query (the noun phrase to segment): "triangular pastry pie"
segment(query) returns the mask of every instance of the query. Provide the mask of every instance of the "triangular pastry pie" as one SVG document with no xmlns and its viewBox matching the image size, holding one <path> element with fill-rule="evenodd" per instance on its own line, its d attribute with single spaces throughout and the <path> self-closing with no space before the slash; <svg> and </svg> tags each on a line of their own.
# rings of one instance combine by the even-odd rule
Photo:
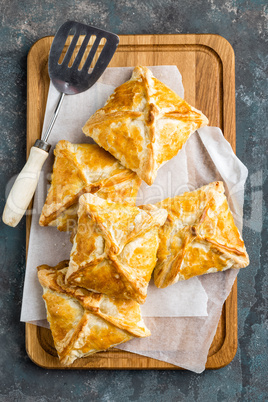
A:
<svg viewBox="0 0 268 402">
<path fill-rule="evenodd" d="M 123 165 L 137 173 L 140 178 L 150 185 L 154 182 L 158 169 L 166 162 L 175 156 L 189 137 L 195 130 L 208 124 L 208 120 L 205 115 L 191 106 L 168 87 L 153 76 L 151 71 L 145 67 L 139 66 L 134 69 L 131 79 L 117 88 L 107 101 L 104 107 L 100 109 L 91 116 L 83 128 L 83 132 L 94 139 L 97 143 L 120 161 Z"/>
<path fill-rule="evenodd" d="M 156 256 L 159 243 L 158 231 L 160 226 L 165 222 L 167 214 L 166 210 L 150 205 L 139 207 L 110 202 L 91 194 L 84 194 L 79 199 L 78 222 L 77 232 L 74 238 L 68 271 L 66 277 L 68 283 L 84 287 L 90 290 L 106 294 L 110 296 L 131 299 L 143 304 L 146 298 L 148 285 L 151 275 L 156 263 Z"/>
<path fill-rule="evenodd" d="M 181 280 L 189 279 L 194 276 L 235 268 L 244 268 L 250 263 L 243 240 L 235 224 L 224 193 L 224 187 L 222 182 L 213 182 L 192 192 L 187 192 L 182 195 L 167 199 L 156 204 L 160 208 L 165 208 L 169 214 L 166 221 L 159 231 L 160 243 L 157 256 L 158 260 L 154 273 L 154 281 L 157 287 L 163 288 Z"/>
<path fill-rule="evenodd" d="M 56 146 L 54 151 L 55 157 L 53 168 L 52 181 L 40 218 L 39 222 L 41 226 L 56 226 L 60 230 L 65 231 L 71 230 L 75 225 L 77 218 L 78 200 L 81 194 L 86 192 L 95 193 L 100 197 L 119 202 L 126 202 L 135 205 L 136 197 L 141 181 L 135 173 L 121 165 L 114 157 L 96 144 L 73 144 L 64 140 L 60 140 Z"/>
<path fill-rule="evenodd" d="M 46 265 L 42 265 L 38 267 L 38 277 L 43 289 L 43 297 L 45 301 L 47 312 L 47 316 L 57 352 L 61 362 L 64 365 L 70 365 L 75 359 L 87 356 L 99 351 L 103 351 L 135 337 L 146 337 L 150 335 L 150 331 L 146 327 L 141 316 L 140 308 L 139 304 L 132 300 L 120 299 L 111 298 L 105 295 L 88 291 L 78 287 L 74 287 L 65 284 L 65 276 L 68 265 L 68 261 L 63 261 L 55 267 L 50 267 Z"/>
</svg>

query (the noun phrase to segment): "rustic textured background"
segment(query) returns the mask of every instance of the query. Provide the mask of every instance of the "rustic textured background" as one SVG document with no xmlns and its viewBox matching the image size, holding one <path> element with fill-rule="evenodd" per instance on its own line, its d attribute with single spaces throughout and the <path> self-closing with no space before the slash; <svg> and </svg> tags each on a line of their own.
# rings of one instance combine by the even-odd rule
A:
<svg viewBox="0 0 268 402">
<path fill-rule="evenodd" d="M 4 205 L 6 184 L 24 166 L 26 149 L 26 67 L 27 53 L 35 41 L 44 36 L 54 34 L 58 26 L 69 18 L 101 27 L 119 34 L 214 33 L 224 36 L 233 46 L 236 56 L 237 156 L 249 167 L 249 176 L 246 189 L 244 235 L 251 261 L 250 267 L 239 274 L 238 285 L 238 312 L 239 344 L 236 356 L 229 366 L 217 371 L 205 372 L 199 375 L 188 372 L 165 371 L 81 371 L 47 371 L 36 366 L 29 360 L 25 351 L 24 325 L 19 322 L 25 264 L 25 220 L 14 230 L 1 223 L 1 241 L 0 306 L 1 310 L 0 331 L 0 401 L 66 401 L 70 400 L 103 401 L 260 401 L 267 400 L 267 333 L 265 329 L 265 314 L 267 307 L 267 237 L 267 187 L 267 132 L 265 119 L 267 87 L 267 4 L 265 0 L 191 0 L 187 1 L 163 0 L 120 0 L 116 1 L 34 0 L 0 0 L 1 12 L 0 114 L 1 128 L 0 147 L 1 173 L 1 214 Z M 266 185 L 266 205 L 264 195 Z"/>
</svg>

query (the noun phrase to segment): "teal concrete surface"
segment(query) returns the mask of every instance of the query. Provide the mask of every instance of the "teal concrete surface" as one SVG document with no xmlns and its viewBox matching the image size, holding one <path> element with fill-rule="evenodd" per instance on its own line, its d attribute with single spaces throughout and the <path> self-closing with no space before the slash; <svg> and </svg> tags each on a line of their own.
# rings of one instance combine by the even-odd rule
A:
<svg viewBox="0 0 268 402">
<path fill-rule="evenodd" d="M 0 60 L 0 119 L 1 123 L 0 148 L 1 174 L 1 214 L 4 205 L 6 192 L 11 179 L 24 166 L 26 149 L 26 69 L 27 53 L 36 40 L 55 33 L 56 29 L 68 18 L 97 26 L 120 34 L 213 33 L 225 37 L 233 46 L 236 58 L 237 155 L 249 168 L 249 177 L 246 185 L 244 230 L 243 234 L 251 262 L 250 267 L 240 272 L 238 279 L 238 330 L 239 342 L 237 354 L 228 366 L 219 370 L 205 372 L 200 375 L 185 371 L 49 371 L 36 366 L 29 359 L 25 350 L 24 324 L 19 323 L 25 267 L 25 218 L 14 230 L 1 223 L 0 236 L 1 240 L 0 303 L 1 314 L 0 325 L 0 401 L 7 401 L 211 401 L 264 401 L 268 399 L 267 390 L 267 185 L 267 34 L 268 10 L 266 0 L 256 0 L 190 0 L 186 1 L 166 0 L 120 0 L 116 1 L 34 0 L 0 0 L 1 35 Z"/>
</svg>

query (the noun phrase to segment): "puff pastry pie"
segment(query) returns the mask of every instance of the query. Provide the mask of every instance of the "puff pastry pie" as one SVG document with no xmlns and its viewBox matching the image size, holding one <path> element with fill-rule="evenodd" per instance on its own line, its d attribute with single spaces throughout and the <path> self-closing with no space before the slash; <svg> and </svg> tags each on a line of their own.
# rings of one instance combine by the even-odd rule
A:
<svg viewBox="0 0 268 402">
<path fill-rule="evenodd" d="M 121 297 L 134 300 L 140 303 L 144 303 L 146 298 L 148 285 L 151 275 L 156 263 L 156 256 L 159 243 L 158 231 L 160 226 L 164 224 L 167 216 L 167 211 L 151 205 L 140 207 L 134 207 L 108 201 L 88 193 L 81 196 L 79 200 L 78 221 L 77 232 L 73 242 L 68 271 L 66 277 L 68 283 L 73 284 L 114 297 Z"/>
<path fill-rule="evenodd" d="M 131 79 L 117 88 L 107 101 L 104 107 L 91 116 L 83 128 L 83 132 L 94 139 L 99 145 L 108 151 L 120 161 L 123 165 L 137 173 L 147 184 L 151 185 L 155 179 L 158 168 L 176 155 L 191 134 L 197 129 L 208 124 L 208 119 L 198 110 L 192 107 L 169 88 L 153 76 L 151 71 L 145 67 L 139 66 L 134 69 Z"/>
<path fill-rule="evenodd" d="M 41 226 L 56 226 L 61 231 L 71 230 L 75 225 L 77 218 L 78 200 L 80 195 L 86 192 L 96 193 L 100 197 L 120 202 L 125 202 L 135 205 L 136 197 L 141 181 L 135 173 L 124 167 L 111 155 L 96 144 L 73 144 L 62 139 L 55 147 L 55 161 L 53 167 L 52 182 L 40 218 L 39 222 Z"/>
<path fill-rule="evenodd" d="M 97 352 L 102 351 L 127 341 L 135 337 L 146 337 L 150 335 L 150 331 L 146 327 L 142 319 L 139 304 L 132 300 L 120 299 L 111 298 L 102 294 L 90 292 L 84 289 L 78 287 L 74 287 L 65 284 L 65 276 L 68 265 L 68 261 L 63 261 L 55 267 L 50 267 L 46 265 L 42 265 L 38 267 L 38 277 L 43 289 L 43 297 L 45 301 L 47 312 L 47 316 L 57 352 L 60 360 L 63 365 L 70 365 L 75 359 L 87 356 Z"/>
<path fill-rule="evenodd" d="M 157 204 L 158 207 L 165 208 L 169 213 L 166 221 L 159 231 L 160 243 L 158 251 L 158 261 L 154 273 L 154 281 L 157 287 L 162 288 L 197 275 L 226 270 L 230 268 L 243 268 L 249 264 L 249 260 L 244 243 L 235 224 L 224 193 L 224 187 L 222 182 L 213 182 L 193 192 L 187 192 L 180 196 L 169 198 Z"/>
</svg>

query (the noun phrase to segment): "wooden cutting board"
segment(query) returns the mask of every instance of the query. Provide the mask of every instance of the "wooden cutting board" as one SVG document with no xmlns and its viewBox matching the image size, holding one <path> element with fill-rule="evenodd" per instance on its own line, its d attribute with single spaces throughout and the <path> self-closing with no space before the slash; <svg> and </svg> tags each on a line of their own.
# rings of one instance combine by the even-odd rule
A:
<svg viewBox="0 0 268 402">
<path fill-rule="evenodd" d="M 204 35 L 186 34 L 188 35 L 131 35 L 121 36 L 119 46 L 110 64 L 111 67 L 145 65 L 176 65 L 180 71 L 182 75 L 186 101 L 202 111 L 209 119 L 211 126 L 217 126 L 221 128 L 225 136 L 235 152 L 235 68 L 234 53 L 230 44 L 223 37 L 208 34 Z M 28 55 L 27 96 L 27 156 L 36 139 L 40 138 L 44 116 L 49 85 L 48 66 L 48 56 L 53 37 L 45 37 L 36 42 L 32 47 Z M 237 283 L 235 282 L 231 292 L 224 305 L 216 333 L 209 351 L 206 369 L 214 369 L 225 366 L 234 358 L 237 347 Z M 113 349 L 106 352 L 102 352 L 87 358 L 79 359 L 69 368 L 94 369 L 180 369 L 173 365 L 146 357 L 123 351 Z M 65 368 L 59 363 L 50 330 L 26 323 L 26 351 L 34 363 L 46 368 Z M 27 215 L 27 249 L 31 222 L 31 216 Z"/>
</svg>

